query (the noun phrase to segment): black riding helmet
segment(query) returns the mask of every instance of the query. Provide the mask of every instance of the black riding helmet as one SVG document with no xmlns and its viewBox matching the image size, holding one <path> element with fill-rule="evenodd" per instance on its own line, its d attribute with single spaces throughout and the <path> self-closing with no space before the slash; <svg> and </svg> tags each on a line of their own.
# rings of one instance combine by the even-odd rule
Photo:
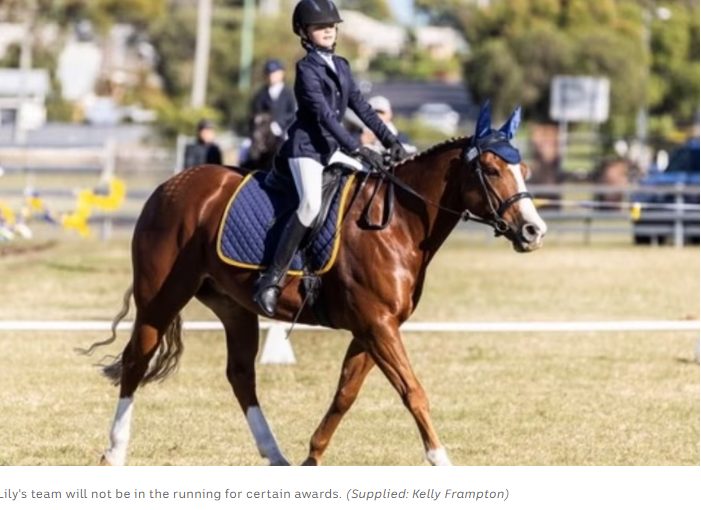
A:
<svg viewBox="0 0 701 510">
<path fill-rule="evenodd" d="M 330 0 L 300 0 L 297 4 L 294 10 L 292 18 L 292 26 L 294 33 L 303 38 L 306 38 L 305 30 L 307 26 L 316 24 L 339 23 L 343 21 L 340 16 L 336 5 Z"/>
</svg>

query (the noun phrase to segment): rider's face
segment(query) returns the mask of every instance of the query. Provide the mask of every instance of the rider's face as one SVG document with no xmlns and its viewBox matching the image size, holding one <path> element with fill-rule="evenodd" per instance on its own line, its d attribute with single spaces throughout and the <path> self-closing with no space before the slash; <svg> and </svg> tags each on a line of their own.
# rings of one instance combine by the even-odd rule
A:
<svg viewBox="0 0 701 510">
<path fill-rule="evenodd" d="M 332 23 L 326 23 L 328 24 L 310 25 L 307 32 L 310 40 L 314 45 L 331 50 L 336 41 L 337 33 L 336 24 Z"/>
</svg>

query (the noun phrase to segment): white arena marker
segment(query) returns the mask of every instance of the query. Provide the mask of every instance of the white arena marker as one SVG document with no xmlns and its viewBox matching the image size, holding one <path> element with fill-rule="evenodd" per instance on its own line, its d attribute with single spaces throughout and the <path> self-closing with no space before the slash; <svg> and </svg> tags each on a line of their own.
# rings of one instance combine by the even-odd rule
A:
<svg viewBox="0 0 701 510">
<path fill-rule="evenodd" d="M 296 360 L 292 347 L 287 336 L 286 327 L 281 324 L 271 324 L 268 330 L 260 360 L 261 364 L 294 364 Z"/>
</svg>

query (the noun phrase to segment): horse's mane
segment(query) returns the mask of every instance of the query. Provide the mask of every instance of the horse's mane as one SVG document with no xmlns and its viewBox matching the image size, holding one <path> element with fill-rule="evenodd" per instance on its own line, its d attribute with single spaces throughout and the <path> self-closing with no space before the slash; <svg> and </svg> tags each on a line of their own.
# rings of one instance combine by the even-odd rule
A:
<svg viewBox="0 0 701 510">
<path fill-rule="evenodd" d="M 397 168 L 409 162 L 423 159 L 428 156 L 432 155 L 440 150 L 443 150 L 456 147 L 460 147 L 472 137 L 469 136 L 460 136 L 451 138 L 438 143 L 420 152 L 414 154 L 407 158 L 392 165 L 392 169 Z"/>
</svg>

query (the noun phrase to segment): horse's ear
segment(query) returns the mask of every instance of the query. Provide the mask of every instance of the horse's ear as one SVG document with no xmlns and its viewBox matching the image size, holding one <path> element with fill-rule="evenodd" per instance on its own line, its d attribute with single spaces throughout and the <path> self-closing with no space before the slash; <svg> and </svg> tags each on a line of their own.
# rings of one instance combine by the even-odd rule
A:
<svg viewBox="0 0 701 510">
<path fill-rule="evenodd" d="M 503 126 L 498 130 L 505 134 L 509 139 L 513 138 L 520 124 L 521 120 L 521 107 L 519 106 L 514 109 L 514 110 L 509 118 Z"/>
<path fill-rule="evenodd" d="M 488 99 L 482 104 L 477 120 L 475 130 L 475 140 L 485 136 L 490 133 L 491 127 L 491 112 L 490 103 Z"/>
</svg>

